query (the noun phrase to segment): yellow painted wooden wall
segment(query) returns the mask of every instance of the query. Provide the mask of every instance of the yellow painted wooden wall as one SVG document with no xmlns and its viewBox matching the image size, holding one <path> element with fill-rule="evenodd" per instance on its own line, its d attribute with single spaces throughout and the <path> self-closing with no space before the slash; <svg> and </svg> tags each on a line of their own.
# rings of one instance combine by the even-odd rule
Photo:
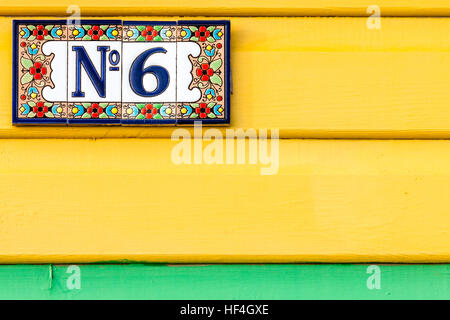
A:
<svg viewBox="0 0 450 320">
<path fill-rule="evenodd" d="M 16 127 L 11 125 L 11 19 L 28 15 L 63 16 L 70 1 L 50 1 L 38 6 L 27 0 L 18 5 L 0 3 L 0 59 L 6 66 L 0 88 L 0 263 L 132 261 L 168 262 L 450 262 L 450 140 L 450 36 L 450 5 L 445 1 L 381 1 L 381 29 L 367 29 L 366 7 L 372 4 L 361 1 L 245 1 L 211 2 L 207 8 L 199 1 L 166 1 L 163 7 L 156 1 L 125 1 L 109 1 L 110 6 L 93 5 L 91 1 L 79 1 L 83 13 L 94 15 L 105 14 L 125 19 L 156 19 L 174 19 L 182 15 L 225 16 L 231 20 L 233 87 L 231 128 L 256 129 L 269 128 L 280 129 L 279 169 L 276 175 L 261 175 L 262 164 L 224 164 L 174 165 L 170 155 L 177 142 L 170 139 L 173 127 Z"/>
</svg>

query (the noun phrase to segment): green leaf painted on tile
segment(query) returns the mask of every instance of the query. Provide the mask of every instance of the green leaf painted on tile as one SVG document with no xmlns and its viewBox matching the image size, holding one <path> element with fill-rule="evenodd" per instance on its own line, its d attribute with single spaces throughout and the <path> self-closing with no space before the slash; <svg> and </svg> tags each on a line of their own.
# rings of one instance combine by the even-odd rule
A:
<svg viewBox="0 0 450 320">
<path fill-rule="evenodd" d="M 29 101 L 28 104 L 31 108 L 32 107 L 36 106 L 36 103 L 32 101 Z"/>
<path fill-rule="evenodd" d="M 45 113 L 45 116 L 49 118 L 54 118 L 54 114 L 53 113 L 49 111 L 50 112 Z"/>
<path fill-rule="evenodd" d="M 99 118 L 103 119 L 108 118 L 107 114 L 105 113 L 101 113 L 99 116 Z"/>
<path fill-rule="evenodd" d="M 33 80 L 33 76 L 28 72 L 26 73 L 22 76 L 20 82 L 21 80 L 21 84 L 25 84 L 31 82 Z"/>
<path fill-rule="evenodd" d="M 194 113 L 193 112 L 190 116 L 190 118 L 198 118 L 198 114 Z"/>
<path fill-rule="evenodd" d="M 107 25 L 102 25 L 99 27 L 103 30 L 109 29 L 107 28 L 110 26 Z"/>
<path fill-rule="evenodd" d="M 45 85 L 45 81 L 43 80 L 37 80 L 33 83 L 35 83 L 35 85 L 39 87 L 43 87 Z"/>
<path fill-rule="evenodd" d="M 222 84 L 222 79 L 216 74 L 214 74 L 214 75 L 210 77 L 210 79 L 211 83 L 216 84 L 221 86 Z"/>
<path fill-rule="evenodd" d="M 198 28 L 194 26 L 190 26 L 189 29 L 193 32 L 197 31 L 198 29 Z"/>
<path fill-rule="evenodd" d="M 136 116 L 136 119 L 143 120 L 141 119 L 145 119 L 145 118 L 143 114 L 138 114 L 140 115 Z"/>
<path fill-rule="evenodd" d="M 215 102 L 211 102 L 209 103 L 208 103 L 207 107 L 210 108 L 214 107 L 216 103 Z"/>
<path fill-rule="evenodd" d="M 162 41 L 163 40 L 159 35 L 155 37 L 154 36 L 153 41 Z"/>
<path fill-rule="evenodd" d="M 140 31 L 146 30 L 145 29 L 146 27 L 141 25 L 140 26 L 136 26 L 136 28 Z"/>
<path fill-rule="evenodd" d="M 44 28 L 49 31 L 50 30 L 55 26 L 53 25 L 48 25 Z"/>
<path fill-rule="evenodd" d="M 51 40 L 54 38 L 52 36 L 48 35 L 47 35 L 43 38 L 46 40 Z"/>
<path fill-rule="evenodd" d="M 195 103 L 191 104 L 192 109 L 193 108 L 195 108 L 199 107 L 199 104 L 198 103 Z"/>
<path fill-rule="evenodd" d="M 43 104 L 45 105 L 44 106 L 48 107 L 52 107 L 53 103 L 47 102 Z"/>
<path fill-rule="evenodd" d="M 31 112 L 28 113 L 27 117 L 29 118 L 33 118 L 36 114 L 35 113 L 31 111 Z"/>
<path fill-rule="evenodd" d="M 91 103 L 82 103 L 82 106 L 85 108 L 89 108 L 91 105 Z"/>
<path fill-rule="evenodd" d="M 110 104 L 108 103 L 99 103 L 99 106 L 103 108 L 105 108 Z"/>
<path fill-rule="evenodd" d="M 26 27 L 30 30 L 33 30 L 37 28 L 33 25 L 29 25 Z"/>
<path fill-rule="evenodd" d="M 197 37 L 191 37 L 190 40 L 193 41 L 197 41 L 200 39 Z"/>
<path fill-rule="evenodd" d="M 35 56 L 35 60 L 45 61 L 45 56 L 42 54 L 37 55 Z"/>
<path fill-rule="evenodd" d="M 154 26 L 153 28 L 158 31 L 159 31 L 164 27 L 162 26 Z"/>
<path fill-rule="evenodd" d="M 210 37 L 207 38 L 208 42 L 212 42 L 211 43 L 215 41 L 215 39 L 214 38 L 210 36 Z"/>
<path fill-rule="evenodd" d="M 26 68 L 27 70 L 33 66 L 33 61 L 29 59 L 22 57 L 20 61 L 21 61 L 22 66 Z"/>
<path fill-rule="evenodd" d="M 136 104 L 137 108 L 141 109 L 145 107 L 145 104 Z"/>
<path fill-rule="evenodd" d="M 85 112 L 81 117 L 82 118 L 91 118 L 91 115 L 89 113 Z"/>
<path fill-rule="evenodd" d="M 164 118 L 159 114 L 156 114 L 153 118 L 159 120 Z"/>
<path fill-rule="evenodd" d="M 214 113 L 210 113 L 209 112 L 208 117 L 213 119 L 217 117 L 216 116 Z"/>
<path fill-rule="evenodd" d="M 91 29 L 92 25 L 83 25 L 83 27 L 82 25 L 83 29 L 87 30 Z"/>
<path fill-rule="evenodd" d="M 213 32 L 215 28 L 215 26 L 209 26 L 207 29 L 208 31 Z"/>
<path fill-rule="evenodd" d="M 154 107 L 158 109 L 160 109 L 162 106 L 162 104 L 158 104 L 160 103 L 156 104 L 153 104 Z"/>
<path fill-rule="evenodd" d="M 109 38 L 105 35 L 103 35 L 98 39 L 103 40 L 108 40 Z"/>
<path fill-rule="evenodd" d="M 144 37 L 140 35 L 140 36 L 137 37 L 136 41 L 145 41 L 145 37 Z"/>
<path fill-rule="evenodd" d="M 212 62 L 211 61 L 210 67 L 215 71 L 217 71 L 222 65 L 222 59 L 218 59 L 216 60 Z"/>
<path fill-rule="evenodd" d="M 27 39 L 30 41 L 37 39 L 36 38 L 36 36 L 32 35 Z"/>
<path fill-rule="evenodd" d="M 91 40 L 92 38 L 88 35 L 84 35 L 86 36 L 83 36 L 82 40 Z"/>
<path fill-rule="evenodd" d="M 202 56 L 201 56 L 196 60 L 201 63 L 204 61 L 207 61 L 207 58 Z"/>
</svg>

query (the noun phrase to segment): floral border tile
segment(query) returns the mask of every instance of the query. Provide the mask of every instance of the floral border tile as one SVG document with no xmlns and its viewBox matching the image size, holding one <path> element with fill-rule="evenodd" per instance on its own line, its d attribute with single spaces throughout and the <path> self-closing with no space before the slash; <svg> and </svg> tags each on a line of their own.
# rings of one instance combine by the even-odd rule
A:
<svg viewBox="0 0 450 320">
<path fill-rule="evenodd" d="M 180 21 L 177 36 L 177 41 L 192 41 L 198 43 L 201 48 L 201 54 L 197 57 L 190 57 L 193 66 L 192 75 L 193 79 L 189 89 L 198 88 L 201 92 L 201 98 L 194 103 L 184 103 L 181 101 L 177 101 L 177 124 L 191 124 L 195 121 L 201 120 L 205 124 L 229 123 L 229 107 L 230 85 L 229 80 L 230 76 L 229 58 L 229 39 L 230 25 L 228 21 Z"/>
<path fill-rule="evenodd" d="M 112 124 L 116 123 L 120 123 L 122 111 L 121 110 L 121 103 L 105 102 L 92 102 L 84 103 L 72 102 L 68 102 L 68 117 L 70 123 L 103 123 L 107 122 Z"/>
<path fill-rule="evenodd" d="M 64 21 L 42 21 L 26 20 L 14 25 L 13 47 L 15 50 L 15 58 L 13 62 L 13 66 L 14 70 L 13 75 L 14 83 L 13 90 L 14 94 L 13 99 L 13 117 L 24 123 L 65 123 L 67 115 L 67 101 L 51 102 L 47 101 L 43 98 L 42 91 L 44 87 L 48 86 L 53 88 L 54 84 L 51 78 L 53 70 L 51 64 L 54 55 L 46 55 L 42 50 L 43 45 L 48 41 L 66 41 L 67 37 L 67 28 Z"/>
<path fill-rule="evenodd" d="M 175 123 L 176 119 L 176 112 L 175 103 L 124 103 L 122 111 L 122 123 L 127 124 L 137 124 L 141 123 L 150 124 L 152 123 L 157 124 L 166 124 Z"/>
<path fill-rule="evenodd" d="M 68 25 L 68 41 L 118 41 L 122 39 L 122 28 L 121 21 L 114 21 L 106 20 L 108 21 L 94 20 L 90 21 L 86 20 L 80 20 L 82 24 L 78 25 Z"/>
<path fill-rule="evenodd" d="M 176 41 L 177 27 L 176 22 L 166 21 L 123 21 L 123 41 L 135 42 L 172 42 Z"/>
</svg>

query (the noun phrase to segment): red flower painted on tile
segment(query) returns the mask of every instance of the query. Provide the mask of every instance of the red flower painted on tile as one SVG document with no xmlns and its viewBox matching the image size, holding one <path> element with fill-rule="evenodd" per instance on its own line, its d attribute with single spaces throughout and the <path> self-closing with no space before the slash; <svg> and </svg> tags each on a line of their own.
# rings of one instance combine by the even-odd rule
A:
<svg viewBox="0 0 450 320">
<path fill-rule="evenodd" d="M 141 109 L 141 113 L 148 119 L 154 118 L 152 117 L 158 113 L 158 109 L 156 108 L 151 104 L 147 104 L 144 108 Z"/>
<path fill-rule="evenodd" d="M 94 103 L 87 109 L 87 111 L 91 116 L 93 118 L 98 118 L 101 113 L 103 113 L 103 108 L 98 105 L 100 104 Z"/>
<path fill-rule="evenodd" d="M 206 118 L 207 116 L 210 112 L 210 108 L 207 107 L 206 103 L 200 103 L 199 107 L 195 108 L 196 115 L 197 114 L 198 114 L 200 118 Z"/>
<path fill-rule="evenodd" d="M 43 115 L 48 112 L 48 107 L 43 105 L 45 104 L 42 102 L 37 102 L 36 106 L 33 107 L 33 112 L 36 113 L 37 117 L 41 118 L 45 116 Z"/>
<path fill-rule="evenodd" d="M 200 68 L 197 68 L 196 72 L 197 76 L 201 77 L 201 80 L 204 81 L 208 81 L 210 76 L 214 75 L 214 71 L 207 62 L 203 64 L 202 63 Z"/>
<path fill-rule="evenodd" d="M 148 41 L 152 41 L 154 37 L 156 37 L 158 35 L 158 31 L 156 30 L 151 26 L 147 26 L 144 30 L 141 31 L 141 35 Z"/>
<path fill-rule="evenodd" d="M 38 62 L 35 62 L 32 68 L 31 66 L 29 70 L 31 76 L 32 74 L 35 80 L 38 80 L 42 79 L 42 75 L 44 75 L 48 72 L 47 71 L 46 67 L 42 67 L 42 64 Z"/>
<path fill-rule="evenodd" d="M 93 40 L 99 40 L 99 39 L 103 34 L 103 30 L 98 26 L 93 26 L 92 28 L 88 30 L 88 35 L 92 37 Z"/>
<path fill-rule="evenodd" d="M 37 40 L 43 40 L 44 38 L 44 36 L 48 35 L 48 30 L 45 29 L 43 25 L 38 25 L 33 31 L 33 35 L 36 36 Z"/>
<path fill-rule="evenodd" d="M 210 31 L 206 30 L 206 27 L 201 25 L 197 31 L 195 31 L 195 37 L 198 37 L 200 42 L 202 42 L 206 41 L 207 37 L 211 36 L 210 35 Z"/>
</svg>

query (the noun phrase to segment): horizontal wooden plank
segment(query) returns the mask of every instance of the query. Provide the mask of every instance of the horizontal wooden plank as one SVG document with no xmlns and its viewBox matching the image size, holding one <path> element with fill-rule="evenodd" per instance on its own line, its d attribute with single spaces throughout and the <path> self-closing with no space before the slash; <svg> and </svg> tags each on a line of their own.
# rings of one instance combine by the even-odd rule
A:
<svg viewBox="0 0 450 320">
<path fill-rule="evenodd" d="M 72 139 L 5 139 L 0 141 L 0 263 L 57 263 L 115 261 L 184 262 L 449 262 L 450 210 L 448 182 L 450 178 L 450 141 L 303 140 L 289 139 L 279 140 L 279 173 L 272 175 L 261 175 L 262 164 L 174 164 L 170 155 L 178 142 L 162 139 L 104 139 L 94 140 Z M 203 148 L 210 144 L 203 142 Z"/>
<path fill-rule="evenodd" d="M 231 128 L 280 128 L 280 137 L 287 138 L 450 138 L 450 108 L 448 108 L 450 75 L 446 70 L 450 67 L 450 34 L 444 30 L 450 30 L 450 18 L 383 18 L 380 31 L 367 29 L 365 18 L 232 18 L 232 59 L 233 92 L 231 103 Z M 170 137 L 173 128 L 125 127 L 13 127 L 11 119 L 11 74 L 8 67 L 4 74 L 6 79 L 0 88 L 0 138 L 71 138 Z M 2 17 L 0 21 L 0 58 L 9 67 L 12 58 L 11 17 Z"/>
<path fill-rule="evenodd" d="M 375 267 L 364 265 L 323 265 L 203 265 L 162 266 L 148 265 L 80 265 L 78 270 L 66 265 L 20 265 L 0 266 L 0 299 L 113 299 L 190 300 L 231 299 L 257 300 L 264 299 L 283 300 L 300 299 L 355 299 L 359 300 L 372 299 L 394 300 L 399 299 L 448 299 L 450 295 L 450 288 L 448 288 L 450 265 L 382 265 Z M 373 276 L 376 267 L 379 272 L 380 287 L 369 289 L 367 283 L 372 284 L 369 277 Z M 75 277 L 80 285 L 79 289 L 73 285 Z"/>
<path fill-rule="evenodd" d="M 262 0 L 255 1 L 249 0 L 239 0 L 215 1 L 207 3 L 199 0 L 167 0 L 162 3 L 157 1 L 119 0 L 99 1 L 79 0 L 75 3 L 80 7 L 82 15 L 179 15 L 232 16 L 367 16 L 367 8 L 375 4 L 379 6 L 382 16 L 450 16 L 450 4 L 445 0 L 377 0 L 376 2 L 356 0 Z M 75 4 L 72 0 L 50 0 L 38 4 L 31 0 L 21 0 L 20 3 L 9 3 L 5 1 L 0 4 L 0 15 L 66 15 L 67 9 Z"/>
</svg>

